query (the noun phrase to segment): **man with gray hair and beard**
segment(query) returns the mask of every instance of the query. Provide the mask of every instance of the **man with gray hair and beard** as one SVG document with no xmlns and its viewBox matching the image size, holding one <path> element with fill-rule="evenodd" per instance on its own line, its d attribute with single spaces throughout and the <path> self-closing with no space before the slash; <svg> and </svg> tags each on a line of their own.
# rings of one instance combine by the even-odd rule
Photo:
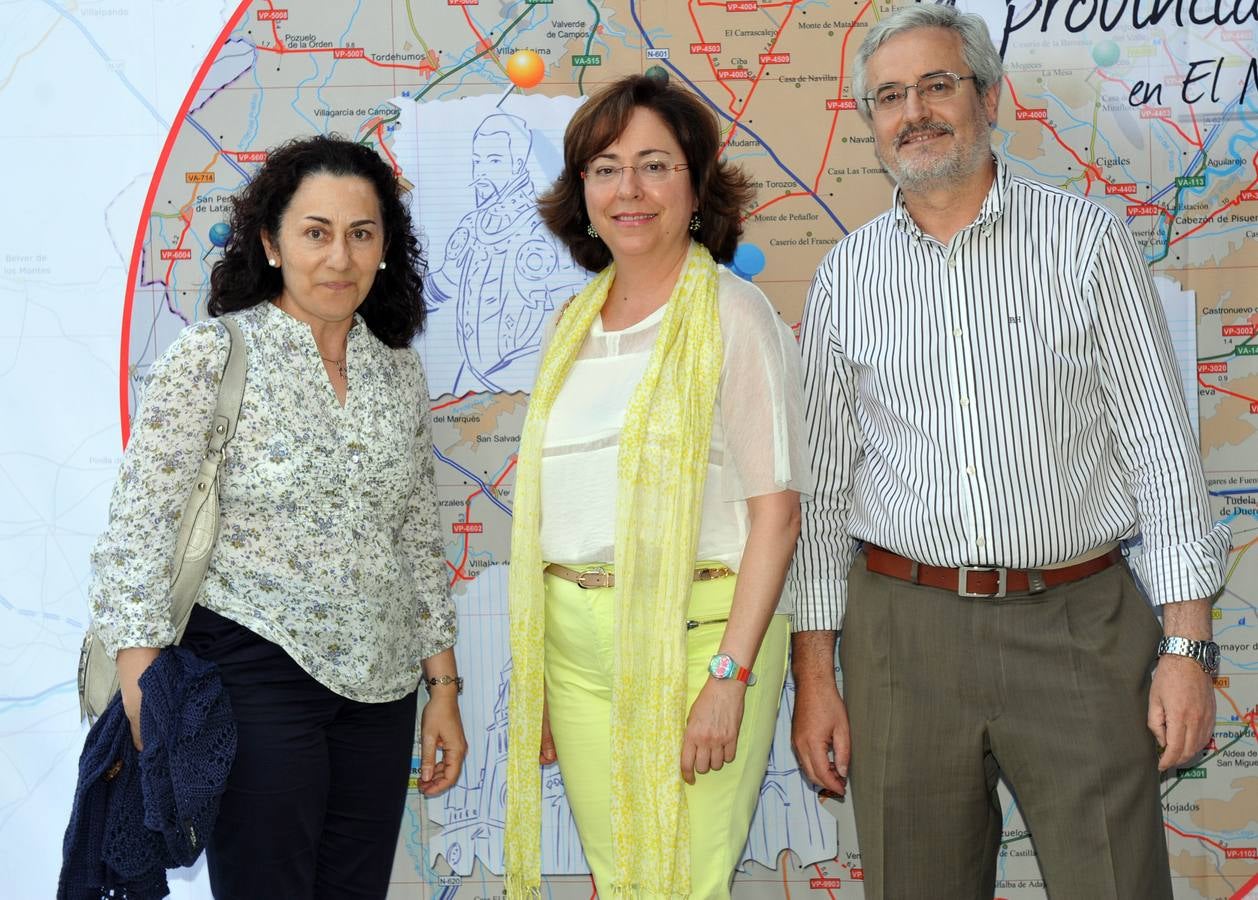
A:
<svg viewBox="0 0 1258 900">
<path fill-rule="evenodd" d="M 896 184 L 891 209 L 841 241 L 822 262 L 809 291 L 802 328 L 807 422 L 817 490 L 806 504 L 792 582 L 796 592 L 793 743 L 811 781 L 842 796 L 850 773 L 867 898 L 991 899 L 1003 821 L 994 788 L 1004 774 L 1031 830 L 1050 896 L 1072 900 L 1153 900 L 1172 896 L 1159 795 L 1159 771 L 1187 762 L 1208 742 L 1215 720 L 1210 605 L 1221 584 L 1231 534 L 1211 516 L 1201 465 L 1159 302 L 1147 267 L 1124 223 L 1089 200 L 1014 175 L 990 146 L 1003 69 L 983 19 L 942 5 L 914 4 L 871 27 L 855 63 L 855 93 L 873 130 L 879 158 Z M 833 655 L 839 628 L 844 694 L 836 686 Z M 1133 571 L 1161 616 L 1161 625 L 1133 579 Z"/>
</svg>

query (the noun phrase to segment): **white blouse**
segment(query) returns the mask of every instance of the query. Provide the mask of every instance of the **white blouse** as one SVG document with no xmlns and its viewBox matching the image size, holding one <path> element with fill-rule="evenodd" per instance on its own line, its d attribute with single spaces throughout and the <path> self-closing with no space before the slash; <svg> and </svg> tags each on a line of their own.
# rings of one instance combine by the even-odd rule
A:
<svg viewBox="0 0 1258 900">
<path fill-rule="evenodd" d="M 737 572 L 749 530 L 748 498 L 790 489 L 808 496 L 813 486 L 803 425 L 800 357 L 794 336 L 759 289 L 719 266 L 718 304 L 724 351 L 702 508 L 697 560 L 719 561 Z M 541 548 L 544 560 L 565 564 L 614 563 L 618 445 L 628 401 L 645 370 L 667 306 L 627 329 L 607 332 L 597 316 L 550 413 L 543 444 Z M 784 596 L 778 612 L 790 612 L 789 599 Z"/>
</svg>

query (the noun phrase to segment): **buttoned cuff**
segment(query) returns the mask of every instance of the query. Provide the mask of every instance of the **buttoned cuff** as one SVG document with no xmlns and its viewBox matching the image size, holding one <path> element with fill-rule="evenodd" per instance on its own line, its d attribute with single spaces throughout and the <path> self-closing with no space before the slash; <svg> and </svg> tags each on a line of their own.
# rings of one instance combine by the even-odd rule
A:
<svg viewBox="0 0 1258 900">
<path fill-rule="evenodd" d="M 847 596 L 846 580 L 836 581 L 814 581 L 795 583 L 792 590 L 795 604 L 792 631 L 797 632 L 822 630 L 837 631 L 841 629 L 845 612 Z"/>
<path fill-rule="evenodd" d="M 1212 597 L 1224 584 L 1226 559 L 1232 543 L 1230 527 L 1219 521 L 1211 530 L 1195 541 L 1159 547 L 1138 546 L 1129 550 L 1128 563 L 1154 606 Z"/>
</svg>

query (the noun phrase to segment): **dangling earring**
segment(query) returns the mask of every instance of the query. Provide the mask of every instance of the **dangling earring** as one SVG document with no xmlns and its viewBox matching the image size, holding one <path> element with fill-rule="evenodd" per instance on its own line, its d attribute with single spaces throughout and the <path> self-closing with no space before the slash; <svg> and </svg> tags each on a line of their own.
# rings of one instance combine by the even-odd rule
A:
<svg viewBox="0 0 1258 900">
<path fill-rule="evenodd" d="M 387 262 L 383 260 L 378 264 L 378 269 L 384 271 L 387 267 Z"/>
<path fill-rule="evenodd" d="M 693 213 L 688 226 L 691 233 L 696 233 L 700 230 L 702 223 L 701 217 L 697 211 Z"/>
<path fill-rule="evenodd" d="M 592 223 L 587 224 L 586 232 L 591 238 L 598 239 L 599 235 Z"/>
<path fill-rule="evenodd" d="M 268 258 L 267 261 L 268 265 L 273 268 L 277 268 L 279 265 L 278 261 L 274 258 Z"/>
</svg>

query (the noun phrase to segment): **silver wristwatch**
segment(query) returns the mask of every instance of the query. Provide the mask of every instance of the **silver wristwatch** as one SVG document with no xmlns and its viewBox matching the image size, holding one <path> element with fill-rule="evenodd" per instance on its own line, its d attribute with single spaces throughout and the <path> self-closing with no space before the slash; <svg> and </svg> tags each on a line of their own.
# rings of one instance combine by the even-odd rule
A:
<svg viewBox="0 0 1258 900">
<path fill-rule="evenodd" d="M 1165 636 L 1159 642 L 1157 648 L 1157 655 L 1173 654 L 1190 658 L 1199 664 L 1206 673 L 1212 675 L 1218 670 L 1219 662 L 1219 649 L 1217 644 L 1212 641 L 1194 640 L 1180 636 Z"/>
</svg>

